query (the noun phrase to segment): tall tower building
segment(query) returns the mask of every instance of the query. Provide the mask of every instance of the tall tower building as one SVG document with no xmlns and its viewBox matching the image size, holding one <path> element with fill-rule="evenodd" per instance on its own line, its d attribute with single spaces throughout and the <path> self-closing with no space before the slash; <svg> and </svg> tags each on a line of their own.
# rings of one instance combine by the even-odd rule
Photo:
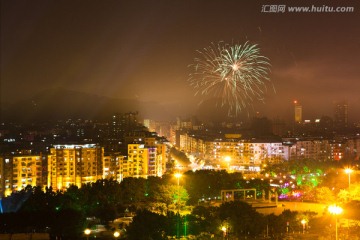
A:
<svg viewBox="0 0 360 240">
<path fill-rule="evenodd" d="M 294 113 L 295 113 L 294 117 L 295 123 L 302 123 L 302 107 L 300 103 L 296 100 L 294 102 Z"/>
<path fill-rule="evenodd" d="M 341 101 L 343 102 L 335 102 L 334 107 L 334 126 L 337 128 L 344 128 L 348 127 L 348 103 L 345 101 Z"/>
<path fill-rule="evenodd" d="M 112 137 L 118 138 L 123 136 L 123 134 L 127 131 L 132 130 L 138 126 L 137 118 L 138 116 L 138 112 L 127 112 L 129 113 L 121 114 L 115 114 L 113 115 L 110 123 L 109 122 L 110 128 L 110 134 L 108 134 Z"/>
</svg>

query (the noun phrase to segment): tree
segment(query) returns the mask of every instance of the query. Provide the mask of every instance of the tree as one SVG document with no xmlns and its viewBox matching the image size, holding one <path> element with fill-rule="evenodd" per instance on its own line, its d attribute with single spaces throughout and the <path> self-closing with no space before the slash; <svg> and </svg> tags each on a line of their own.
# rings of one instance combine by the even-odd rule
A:
<svg viewBox="0 0 360 240">
<path fill-rule="evenodd" d="M 121 196 L 119 200 L 120 201 L 124 204 L 137 204 L 146 200 L 146 179 L 142 178 L 137 178 L 127 177 L 129 178 L 124 178 L 120 185 Z"/>
<path fill-rule="evenodd" d="M 318 187 L 320 188 L 316 188 L 315 191 L 316 200 L 319 202 L 324 203 L 331 203 L 335 201 L 335 197 L 333 192 L 330 188 L 326 187 Z"/>
<path fill-rule="evenodd" d="M 61 208 L 64 209 L 72 209 L 78 211 L 83 211 L 85 214 L 85 204 L 83 196 L 83 191 L 81 191 L 76 185 L 72 185 L 68 187 L 68 188 L 64 193 L 62 197 L 61 204 Z"/>
<path fill-rule="evenodd" d="M 186 190 L 183 186 L 179 185 L 180 186 L 174 185 L 160 185 L 157 193 L 154 193 L 154 198 L 156 202 L 164 203 L 166 207 L 166 212 L 170 209 L 174 210 L 178 207 L 180 208 L 184 206 L 189 198 L 189 196 Z"/>
<path fill-rule="evenodd" d="M 287 209 L 288 210 L 284 210 L 278 217 L 277 223 L 278 225 L 278 231 L 282 233 L 288 232 L 289 231 L 293 231 L 298 225 L 299 227 L 299 222 L 297 219 L 298 212 L 294 211 L 291 211 Z"/>
<path fill-rule="evenodd" d="M 199 232 L 210 232 L 214 233 L 218 231 L 221 221 L 218 217 L 218 207 L 211 207 L 198 206 L 194 207 L 191 214 L 195 220 L 198 226 L 199 230 Z"/>
<path fill-rule="evenodd" d="M 236 237 L 240 238 L 244 236 L 254 236 L 258 235 L 263 231 L 265 226 L 265 222 L 263 216 L 257 212 L 248 204 L 244 202 L 240 201 L 236 201 L 232 202 L 228 202 L 223 204 L 219 207 L 218 214 L 220 220 L 225 221 L 229 224 L 230 228 L 230 234 L 233 233 Z"/>
<path fill-rule="evenodd" d="M 167 239 L 166 235 L 167 225 L 167 221 L 165 216 L 154 213 L 147 210 L 142 210 L 137 212 L 135 217 L 134 217 L 132 222 L 127 229 L 127 239 L 132 240 L 149 240 L 156 239 L 160 240 L 163 239 Z"/>
<path fill-rule="evenodd" d="M 354 201 L 360 201 L 360 184 L 358 183 L 354 184 L 353 183 L 350 187 L 350 191 L 349 189 L 350 195 L 350 199 Z"/>
<path fill-rule="evenodd" d="M 27 189 L 30 194 L 28 199 L 24 202 L 24 204 L 21 209 L 23 211 L 30 211 L 34 212 L 39 211 L 44 211 L 48 206 L 48 204 L 45 197 L 45 193 L 42 190 L 40 186 L 35 186 L 37 187 L 28 187 Z"/>
<path fill-rule="evenodd" d="M 339 200 L 340 201 L 344 203 L 346 203 L 350 201 L 350 194 L 348 190 L 342 189 L 341 189 L 338 194 L 337 196 Z"/>
<path fill-rule="evenodd" d="M 66 209 L 68 210 L 64 210 L 57 212 L 55 212 L 51 215 L 50 220 L 51 224 L 50 228 L 51 234 L 57 236 L 58 238 L 71 240 L 72 239 L 76 239 L 80 237 L 82 233 L 84 228 L 83 227 L 85 222 L 85 218 L 81 212 L 70 209 Z"/>
<path fill-rule="evenodd" d="M 226 189 L 243 188 L 244 185 L 246 185 L 246 181 L 243 180 L 241 173 L 232 173 L 230 174 L 225 171 L 204 170 L 194 171 L 189 171 L 184 174 L 186 181 L 184 181 L 184 186 L 188 192 L 190 197 L 189 202 L 191 204 L 197 204 L 200 199 L 214 199 L 219 197 L 221 190 Z"/>
<path fill-rule="evenodd" d="M 163 178 L 151 176 L 150 176 L 146 179 L 145 188 L 145 196 L 146 196 L 148 201 L 150 201 L 154 200 L 155 196 L 158 192 L 159 191 L 159 187 L 163 184 L 166 184 L 166 182 Z"/>
</svg>

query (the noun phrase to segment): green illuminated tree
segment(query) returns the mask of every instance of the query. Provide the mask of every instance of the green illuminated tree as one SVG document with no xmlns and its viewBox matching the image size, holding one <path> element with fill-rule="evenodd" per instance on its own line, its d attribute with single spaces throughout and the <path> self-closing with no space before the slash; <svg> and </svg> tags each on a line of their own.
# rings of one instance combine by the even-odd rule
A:
<svg viewBox="0 0 360 240">
<path fill-rule="evenodd" d="M 181 208 L 185 205 L 189 198 L 189 196 L 186 190 L 183 186 L 179 185 L 160 185 L 158 189 L 158 192 L 154 194 L 154 198 L 156 202 L 160 203 L 164 203 L 166 208 L 166 211 L 171 210 L 177 210 L 177 206 Z"/>
</svg>

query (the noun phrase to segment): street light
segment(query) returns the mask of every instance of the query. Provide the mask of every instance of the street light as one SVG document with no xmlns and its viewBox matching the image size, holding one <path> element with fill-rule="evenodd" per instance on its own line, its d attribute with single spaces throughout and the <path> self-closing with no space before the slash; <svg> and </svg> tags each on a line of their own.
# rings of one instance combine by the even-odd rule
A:
<svg viewBox="0 0 360 240">
<path fill-rule="evenodd" d="M 228 170 L 226 171 L 230 172 L 230 167 L 231 157 L 230 156 L 226 156 L 224 159 L 227 164 L 227 165 Z"/>
<path fill-rule="evenodd" d="M 343 211 L 344 210 L 340 207 L 336 205 L 331 205 L 328 207 L 328 211 L 331 212 L 329 213 L 335 216 L 335 230 L 336 240 L 338 240 L 337 218 L 337 215 L 340 215 Z"/>
<path fill-rule="evenodd" d="M 115 231 L 113 235 L 115 238 L 116 239 L 120 236 L 120 232 L 119 231 Z"/>
<path fill-rule="evenodd" d="M 175 173 L 175 175 L 174 175 L 177 179 L 177 184 L 179 187 L 179 183 L 181 176 L 182 178 L 182 174 L 180 173 Z"/>
<path fill-rule="evenodd" d="M 226 226 L 222 226 L 221 229 L 223 233 L 223 237 L 225 240 L 227 232 L 227 227 Z"/>
<path fill-rule="evenodd" d="M 91 232 L 91 230 L 87 228 L 84 230 L 84 232 L 86 236 L 87 240 L 89 240 L 89 236 Z"/>
<path fill-rule="evenodd" d="M 350 168 L 346 168 L 345 171 L 346 174 L 348 174 L 348 178 L 349 190 L 350 188 L 350 174 L 354 171 Z"/>
<path fill-rule="evenodd" d="M 302 218 L 301 223 L 303 227 L 303 235 L 305 232 L 305 226 L 307 222 L 304 218 L 303 220 Z"/>
</svg>

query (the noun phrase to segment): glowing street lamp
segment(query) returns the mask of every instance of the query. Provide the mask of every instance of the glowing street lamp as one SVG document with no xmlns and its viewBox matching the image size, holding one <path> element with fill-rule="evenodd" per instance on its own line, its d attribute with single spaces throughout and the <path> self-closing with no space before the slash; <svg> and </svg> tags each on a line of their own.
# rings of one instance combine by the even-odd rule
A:
<svg viewBox="0 0 360 240">
<path fill-rule="evenodd" d="M 182 178 L 182 174 L 180 173 L 175 173 L 175 175 L 174 175 L 177 179 L 177 184 L 179 187 L 179 183 L 181 176 Z"/>
<path fill-rule="evenodd" d="M 89 240 L 89 236 L 91 232 L 91 230 L 87 228 L 84 230 L 84 232 L 86 236 L 87 240 Z"/>
<path fill-rule="evenodd" d="M 120 236 L 120 232 L 119 231 L 115 231 L 113 235 L 115 238 L 116 239 Z"/>
<path fill-rule="evenodd" d="M 178 207 L 178 213 L 179 211 L 179 207 L 180 191 L 180 179 L 182 176 L 182 174 L 180 173 L 175 173 L 175 175 L 174 175 L 177 179 L 177 191 L 178 197 L 177 201 Z"/>
<path fill-rule="evenodd" d="M 346 174 L 348 174 L 348 180 L 349 190 L 350 188 L 350 174 L 354 171 L 350 168 L 346 168 L 345 171 Z"/>
<path fill-rule="evenodd" d="M 231 157 L 230 156 L 226 156 L 224 159 L 227 164 L 228 170 L 229 172 L 230 170 L 230 165 Z"/>
<path fill-rule="evenodd" d="M 223 233 L 223 238 L 225 239 L 227 236 L 227 230 L 228 230 L 226 226 L 224 224 L 221 228 L 221 230 Z"/>
<path fill-rule="evenodd" d="M 343 211 L 344 210 L 340 207 L 336 205 L 331 205 L 328 207 L 328 211 L 331 212 L 329 213 L 335 216 L 335 230 L 336 240 L 338 240 L 337 219 L 337 215 L 340 215 Z"/>
<path fill-rule="evenodd" d="M 303 220 L 302 218 L 301 223 L 303 227 L 303 235 L 305 232 L 305 226 L 307 222 L 304 218 Z"/>
<path fill-rule="evenodd" d="M 182 174 L 180 173 L 175 173 L 175 175 L 174 175 L 177 179 L 177 193 L 178 197 L 177 202 L 177 211 L 178 215 L 177 224 L 177 238 L 179 238 L 180 222 L 180 201 L 179 203 L 180 197 L 180 179 L 182 176 Z"/>
</svg>

